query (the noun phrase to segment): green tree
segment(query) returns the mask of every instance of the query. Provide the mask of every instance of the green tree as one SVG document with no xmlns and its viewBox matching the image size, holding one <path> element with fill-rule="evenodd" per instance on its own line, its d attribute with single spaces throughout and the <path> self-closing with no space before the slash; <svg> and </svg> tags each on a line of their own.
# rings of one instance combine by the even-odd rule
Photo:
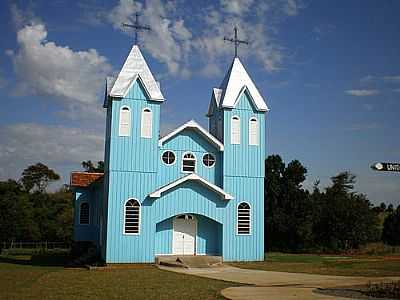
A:
<svg viewBox="0 0 400 300">
<path fill-rule="evenodd" d="M 299 251 L 303 251 L 311 246 L 313 240 L 312 225 L 313 208 L 310 200 L 309 193 L 302 188 L 302 184 L 306 178 L 307 171 L 305 167 L 297 160 L 292 161 L 286 166 L 279 155 L 272 155 L 267 158 L 265 164 L 266 168 L 265 189 L 265 234 L 266 248 L 269 249 Z"/>
<path fill-rule="evenodd" d="M 332 185 L 326 189 L 326 192 L 321 194 L 315 205 L 318 205 L 318 213 L 314 219 L 314 231 L 316 243 L 325 251 L 340 251 L 358 247 L 370 241 L 377 240 L 379 234 L 377 214 L 373 210 L 371 204 L 365 195 L 353 192 L 355 181 L 355 176 L 348 172 L 343 172 L 332 178 Z"/>
<path fill-rule="evenodd" d="M 45 165 L 41 163 L 39 163 L 30 166 L 23 171 L 20 181 L 27 192 L 36 191 L 43 193 L 46 189 L 49 183 L 59 180 L 60 176 L 51 169 L 50 169 Z"/>
<path fill-rule="evenodd" d="M 385 218 L 383 227 L 382 236 L 382 240 L 383 242 L 392 246 L 396 246 L 400 245 L 400 211 L 399 206 L 396 210 L 391 213 Z"/>
<path fill-rule="evenodd" d="M 9 180 L 5 182 L 0 182 L 0 241 L 25 240 L 36 240 L 40 238 L 39 231 L 34 215 L 33 205 L 29 200 L 29 194 L 23 189 L 19 183 L 13 180 Z"/>
<path fill-rule="evenodd" d="M 104 162 L 102 161 L 98 161 L 96 167 L 94 164 L 91 160 L 86 160 L 88 161 L 83 161 L 81 164 L 84 169 L 86 172 L 95 173 L 104 173 Z"/>
</svg>

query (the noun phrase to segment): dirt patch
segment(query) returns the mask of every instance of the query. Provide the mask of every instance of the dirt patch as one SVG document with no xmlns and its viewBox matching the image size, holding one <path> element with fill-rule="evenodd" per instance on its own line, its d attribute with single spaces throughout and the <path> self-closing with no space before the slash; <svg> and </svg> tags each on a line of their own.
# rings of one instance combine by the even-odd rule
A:
<svg viewBox="0 0 400 300">
<path fill-rule="evenodd" d="M 312 291 L 315 293 L 331 296 L 341 297 L 345 298 L 354 299 L 383 300 L 393 300 L 393 298 L 379 298 L 368 296 L 364 293 L 367 291 L 368 287 L 367 285 L 356 285 L 352 286 L 339 287 L 331 288 L 318 288 Z"/>
</svg>

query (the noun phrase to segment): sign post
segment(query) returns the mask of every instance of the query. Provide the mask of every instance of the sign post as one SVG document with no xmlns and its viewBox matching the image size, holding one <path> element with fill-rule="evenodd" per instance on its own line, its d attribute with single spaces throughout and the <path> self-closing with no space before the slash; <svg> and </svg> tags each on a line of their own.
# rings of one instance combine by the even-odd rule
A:
<svg viewBox="0 0 400 300">
<path fill-rule="evenodd" d="M 371 166 L 372 169 L 378 171 L 395 172 L 400 172 L 400 163 L 394 163 L 382 162 L 378 162 L 380 163 L 376 163 Z"/>
</svg>

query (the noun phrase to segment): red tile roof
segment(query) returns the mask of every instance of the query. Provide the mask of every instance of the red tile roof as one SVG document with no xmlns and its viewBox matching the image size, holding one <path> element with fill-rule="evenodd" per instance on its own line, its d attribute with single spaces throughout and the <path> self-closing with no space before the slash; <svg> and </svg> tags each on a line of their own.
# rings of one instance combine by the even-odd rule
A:
<svg viewBox="0 0 400 300">
<path fill-rule="evenodd" d="M 98 173 L 80 172 L 71 172 L 70 182 L 70 186 L 75 187 L 88 187 L 89 185 L 103 177 L 105 175 L 102 173 Z"/>
</svg>

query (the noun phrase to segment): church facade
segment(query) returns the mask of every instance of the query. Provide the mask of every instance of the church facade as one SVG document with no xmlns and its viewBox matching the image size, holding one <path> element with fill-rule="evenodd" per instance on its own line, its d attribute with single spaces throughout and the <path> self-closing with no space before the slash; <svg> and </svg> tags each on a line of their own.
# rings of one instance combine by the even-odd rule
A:
<svg viewBox="0 0 400 300">
<path fill-rule="evenodd" d="M 266 142 L 265 137 L 265 117 L 268 107 L 238 57 L 235 57 L 220 86 L 212 90 L 208 112 L 209 130 L 205 129 L 193 120 L 182 125 L 163 137 L 159 137 L 160 127 L 160 111 L 165 99 L 158 84 L 155 80 L 138 46 L 134 44 L 116 80 L 108 77 L 104 105 L 106 110 L 105 173 L 72 172 L 70 182 L 75 192 L 74 241 L 92 241 L 106 263 L 152 263 L 158 255 L 219 255 L 226 261 L 256 261 L 264 259 L 264 163 Z"/>
</svg>

